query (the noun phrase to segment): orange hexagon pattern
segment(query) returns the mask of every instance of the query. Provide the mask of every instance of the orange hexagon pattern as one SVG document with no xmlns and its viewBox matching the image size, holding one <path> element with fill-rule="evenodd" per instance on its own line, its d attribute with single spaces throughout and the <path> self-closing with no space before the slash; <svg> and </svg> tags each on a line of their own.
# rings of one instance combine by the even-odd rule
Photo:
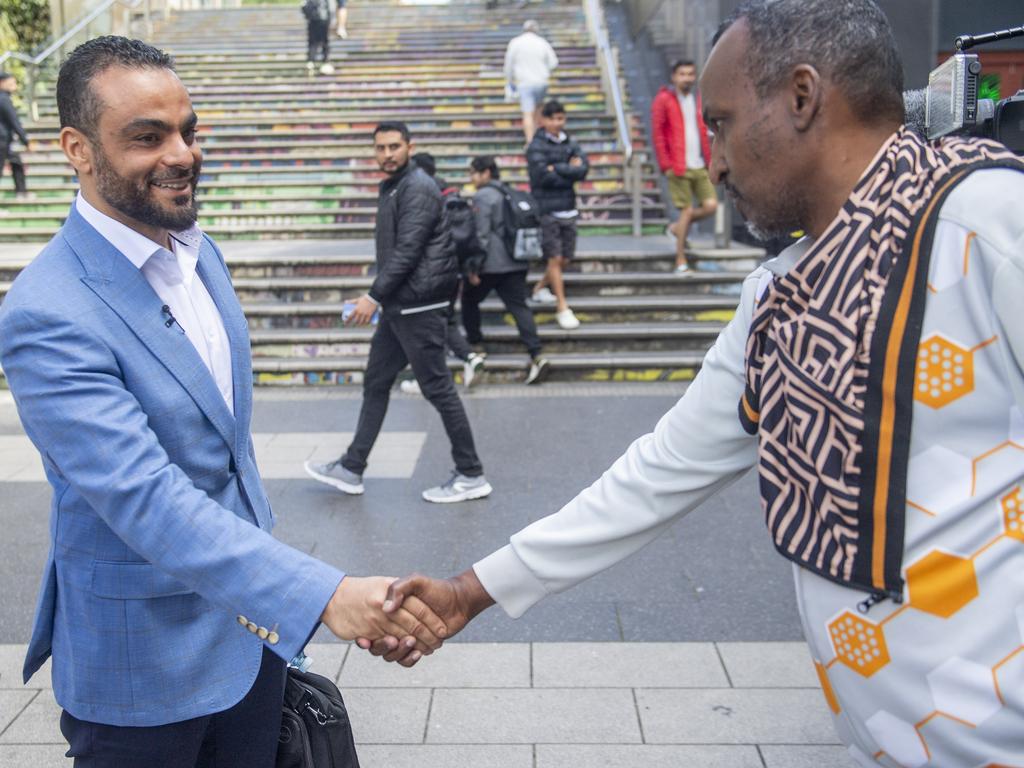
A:
<svg viewBox="0 0 1024 768">
<path fill-rule="evenodd" d="M 1021 492 L 1021 487 L 1017 486 L 1010 492 L 1001 498 L 1001 504 L 1005 529 L 1007 535 L 1020 541 L 1024 541 L 1024 499 Z"/>
<path fill-rule="evenodd" d="M 837 658 L 844 664 L 865 677 L 869 677 L 889 663 L 890 659 L 883 632 L 881 627 L 851 613 L 847 610 L 828 625 L 829 630 Z"/>
<path fill-rule="evenodd" d="M 974 388 L 973 367 L 973 355 L 971 350 L 965 349 L 939 335 L 933 335 L 920 344 L 916 370 L 915 399 L 933 408 L 938 409 L 971 392 Z"/>
<path fill-rule="evenodd" d="M 906 569 L 910 605 L 919 610 L 945 618 L 950 617 L 979 594 L 973 561 L 940 551 L 933 551 Z"/>
</svg>

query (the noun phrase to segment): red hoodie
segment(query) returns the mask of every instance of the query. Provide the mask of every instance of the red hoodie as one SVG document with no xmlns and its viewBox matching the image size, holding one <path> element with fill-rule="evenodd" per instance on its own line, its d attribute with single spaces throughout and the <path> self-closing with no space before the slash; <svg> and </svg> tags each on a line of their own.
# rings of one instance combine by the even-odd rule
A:
<svg viewBox="0 0 1024 768">
<path fill-rule="evenodd" d="M 662 87 L 652 102 L 652 126 L 653 140 L 659 167 L 663 173 L 671 170 L 679 177 L 687 171 L 684 121 L 676 90 L 668 87 Z M 707 130 L 702 114 L 701 98 L 699 94 L 695 94 L 697 127 L 701 143 L 701 151 L 706 168 L 710 165 L 710 143 Z"/>
</svg>

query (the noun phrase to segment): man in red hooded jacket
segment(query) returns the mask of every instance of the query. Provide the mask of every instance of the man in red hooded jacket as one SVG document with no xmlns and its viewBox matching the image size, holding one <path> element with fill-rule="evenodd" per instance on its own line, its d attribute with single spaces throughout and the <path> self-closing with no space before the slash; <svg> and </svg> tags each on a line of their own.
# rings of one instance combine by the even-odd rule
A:
<svg viewBox="0 0 1024 768">
<path fill-rule="evenodd" d="M 659 168 L 666 174 L 673 203 L 679 210 L 679 220 L 668 229 L 677 239 L 675 273 L 683 273 L 690 270 L 686 255 L 687 235 L 691 224 L 714 214 L 717 207 L 717 196 L 707 170 L 710 158 L 710 144 L 707 130 L 702 117 L 700 96 L 694 90 L 697 74 L 696 66 L 692 60 L 678 60 L 672 66 L 672 88 L 663 87 L 652 102 L 652 132 Z"/>
</svg>

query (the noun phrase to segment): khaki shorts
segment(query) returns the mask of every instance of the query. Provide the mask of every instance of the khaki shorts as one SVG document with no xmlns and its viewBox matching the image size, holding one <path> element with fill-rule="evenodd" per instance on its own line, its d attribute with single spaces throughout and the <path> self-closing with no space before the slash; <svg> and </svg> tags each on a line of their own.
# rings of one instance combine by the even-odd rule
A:
<svg viewBox="0 0 1024 768">
<path fill-rule="evenodd" d="M 666 174 L 673 204 L 681 210 L 689 209 L 695 200 L 698 205 L 709 199 L 717 199 L 715 189 L 711 182 L 707 169 L 689 169 L 682 177 L 678 176 L 670 169 Z"/>
</svg>

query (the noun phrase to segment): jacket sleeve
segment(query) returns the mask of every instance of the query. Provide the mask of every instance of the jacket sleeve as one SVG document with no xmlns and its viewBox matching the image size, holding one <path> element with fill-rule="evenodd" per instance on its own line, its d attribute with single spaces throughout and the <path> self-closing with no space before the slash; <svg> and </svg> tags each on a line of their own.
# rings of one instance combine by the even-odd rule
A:
<svg viewBox="0 0 1024 768">
<path fill-rule="evenodd" d="M 574 183 L 585 179 L 589 171 L 590 166 L 588 157 L 576 141 L 572 141 L 570 153 L 570 159 L 574 157 L 578 157 L 582 160 L 582 164 L 577 166 L 572 165 L 568 162 L 558 163 L 554 165 L 555 172 L 564 178 L 570 180 Z"/>
<path fill-rule="evenodd" d="M 549 71 L 553 71 L 559 65 L 559 61 L 556 52 L 550 44 L 545 41 L 547 48 L 545 52 L 545 63 Z"/>
<path fill-rule="evenodd" d="M 681 400 L 659 422 L 653 432 L 636 440 L 623 455 L 594 483 L 556 513 L 535 522 L 512 536 L 508 545 L 473 565 L 484 588 L 510 616 L 517 617 L 549 594 L 561 592 L 614 565 L 652 541 L 678 519 L 745 473 L 756 461 L 756 439 L 743 431 L 736 412 L 744 386 L 744 354 L 755 292 L 764 272 L 761 268 L 745 280 L 739 312 L 720 335 L 697 376 Z"/>
<path fill-rule="evenodd" d="M 23 143 L 28 143 L 28 138 L 23 128 L 12 102 L 8 99 L 2 99 L 0 102 L 0 123 L 8 125 L 13 135 L 17 135 Z"/>
<path fill-rule="evenodd" d="M 652 121 L 651 130 L 658 166 L 663 173 L 672 167 L 670 152 L 668 145 L 668 115 L 663 99 L 660 94 L 653 100 L 651 109 Z"/>
<path fill-rule="evenodd" d="M 0 318 L 0 357 L 26 431 L 51 472 L 58 473 L 133 552 L 225 611 L 250 617 L 265 627 L 277 626 L 280 642 L 266 647 L 288 661 L 302 649 L 344 573 L 286 545 L 219 504 L 195 486 L 179 465 L 173 464 L 149 424 L 149 415 L 126 385 L 117 352 L 66 313 L 19 306 Z"/>
<path fill-rule="evenodd" d="M 543 149 L 532 143 L 527 151 L 528 170 L 532 189 L 549 188 L 565 188 L 567 184 L 566 179 L 555 170 L 548 171 L 549 161 Z"/>
<path fill-rule="evenodd" d="M 497 234 L 493 230 L 492 218 L 494 206 L 490 202 L 486 193 L 480 191 L 473 198 L 473 208 L 477 235 L 479 243 L 484 252 L 488 252 L 491 238 Z"/>
<path fill-rule="evenodd" d="M 440 192 L 432 180 L 429 185 L 418 183 L 416 179 L 409 179 L 399 186 L 396 216 L 396 233 L 393 252 L 372 284 L 370 295 L 376 300 L 384 302 L 402 285 L 424 255 L 426 245 L 432 236 L 441 215 L 442 200 Z"/>
</svg>

